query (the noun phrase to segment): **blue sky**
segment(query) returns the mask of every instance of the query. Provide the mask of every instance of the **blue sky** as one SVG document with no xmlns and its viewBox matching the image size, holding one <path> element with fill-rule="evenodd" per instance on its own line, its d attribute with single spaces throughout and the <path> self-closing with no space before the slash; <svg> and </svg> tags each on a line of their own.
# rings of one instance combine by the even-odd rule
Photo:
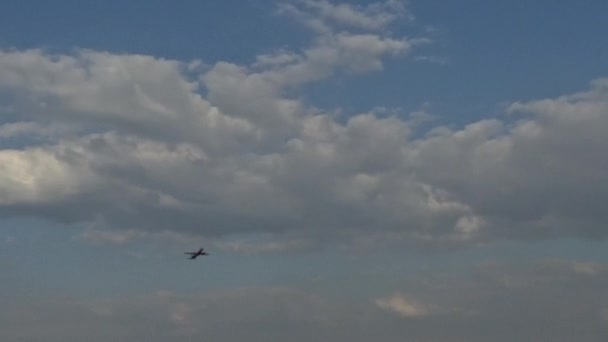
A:
<svg viewBox="0 0 608 342">
<path fill-rule="evenodd" d="M 284 1 L 137 1 L 10 1 L 0 13 L 0 283 L 0 339 L 36 341 L 126 340 L 187 341 L 208 337 L 220 341 L 254 340 L 399 341 L 603 341 L 608 334 L 606 226 L 608 122 L 608 44 L 604 38 L 607 3 L 598 1 L 432 1 L 340 2 L 320 0 Z M 212 254 L 194 262 L 185 259 L 183 252 L 204 246 Z"/>
<path fill-rule="evenodd" d="M 461 122 L 469 122 L 469 116 L 485 116 L 499 103 L 556 96 L 581 90 L 592 79 L 604 74 L 608 68 L 608 45 L 601 37 L 605 27 L 603 16 L 606 6 L 603 1 L 593 0 L 578 4 L 567 1 L 511 1 L 507 3 L 470 0 L 466 1 L 412 1 L 409 6 L 417 19 L 416 24 L 396 23 L 391 29 L 401 34 L 422 35 L 429 29 L 435 31 L 429 35 L 437 42 L 424 47 L 413 55 L 428 55 L 449 61 L 445 66 L 407 61 L 401 58 L 387 60 L 389 72 L 360 75 L 355 83 L 345 80 L 328 80 L 308 90 L 312 101 L 330 106 L 352 106 L 351 110 L 366 110 L 374 106 L 385 106 L 414 108 L 426 102 L 432 103 L 442 115 L 465 117 Z M 103 3 L 26 1 L 13 2 L 0 14 L 2 34 L 0 44 L 4 47 L 28 48 L 39 47 L 65 52 L 77 48 L 87 48 L 118 53 L 138 53 L 180 60 L 200 59 L 211 64 L 221 60 L 247 64 L 258 54 L 285 47 L 298 49 L 309 40 L 312 34 L 287 18 L 277 15 L 275 1 L 182 1 L 178 4 L 160 1 L 107 1 Z M 384 91 L 369 91 L 381 87 Z M 329 90 L 333 96 L 324 96 Z"/>
<path fill-rule="evenodd" d="M 416 25 L 398 23 L 391 29 L 406 35 L 428 35 L 437 41 L 414 54 L 420 57 L 432 57 L 445 62 L 442 66 L 430 63 L 406 61 L 401 58 L 386 60 L 390 72 L 359 75 L 356 82 L 342 78 L 316 83 L 300 94 L 312 103 L 327 108 L 344 108 L 350 112 L 364 111 L 377 106 L 402 108 L 407 112 L 429 107 L 447 123 L 461 125 L 481 117 L 500 114 L 501 104 L 554 96 L 577 91 L 608 69 L 606 43 L 600 38 L 604 27 L 602 14 L 607 6 L 601 1 L 590 1 L 574 6 L 568 1 L 514 2 L 502 4 L 480 1 L 464 1 L 450 2 L 420 1 L 410 3 L 410 7 L 417 20 Z M 61 6 L 42 1 L 13 3 L 2 15 L 0 44 L 6 48 L 23 48 L 42 47 L 52 51 L 70 51 L 76 48 L 87 48 L 118 53 L 138 53 L 180 60 L 200 59 L 210 64 L 222 60 L 248 64 L 258 54 L 286 47 L 298 49 L 310 39 L 310 33 L 287 18 L 276 14 L 276 2 L 264 1 L 209 2 L 185 1 L 173 5 L 166 1 L 94 2 L 89 4 L 61 2 Z"/>
</svg>

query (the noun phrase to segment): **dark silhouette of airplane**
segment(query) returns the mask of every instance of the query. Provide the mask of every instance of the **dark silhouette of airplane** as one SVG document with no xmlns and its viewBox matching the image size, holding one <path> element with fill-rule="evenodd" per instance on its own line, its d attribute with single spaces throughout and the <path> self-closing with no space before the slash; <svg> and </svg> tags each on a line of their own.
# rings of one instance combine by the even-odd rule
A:
<svg viewBox="0 0 608 342">
<path fill-rule="evenodd" d="M 197 252 L 186 252 L 184 253 L 191 256 L 188 258 L 192 260 L 195 259 L 199 256 L 206 255 L 210 255 L 204 251 L 204 248 L 200 248 Z"/>
</svg>

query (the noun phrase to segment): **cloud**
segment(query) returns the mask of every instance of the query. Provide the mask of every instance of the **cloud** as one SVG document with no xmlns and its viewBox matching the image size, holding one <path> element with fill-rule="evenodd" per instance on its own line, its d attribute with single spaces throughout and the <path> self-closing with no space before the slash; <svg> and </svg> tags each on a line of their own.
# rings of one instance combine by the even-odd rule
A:
<svg viewBox="0 0 608 342">
<path fill-rule="evenodd" d="M 0 150 L 0 205 L 8 206 L 20 203 L 41 203 L 60 200 L 79 192 L 71 186 L 87 175 L 66 167 L 59 159 L 40 148 L 32 148 L 25 150 Z"/>
<path fill-rule="evenodd" d="M 301 250 L 310 249 L 312 245 L 312 241 L 305 239 L 287 239 L 281 240 L 275 238 L 271 239 L 267 239 L 259 241 L 248 241 L 243 239 L 223 241 L 223 240 L 215 242 L 216 248 L 222 250 L 234 253 L 250 254 L 269 253 L 284 252 L 294 250 Z"/>
<path fill-rule="evenodd" d="M 348 4 L 334 4 L 324 0 L 304 0 L 284 3 L 279 6 L 279 11 L 284 14 L 288 14 L 303 21 L 310 27 L 316 30 L 323 32 L 340 27 L 355 29 L 376 31 L 383 30 L 392 22 L 401 17 L 413 20 L 413 15 L 406 10 L 404 2 L 397 0 L 388 0 L 384 2 L 372 3 L 365 6 L 360 6 Z"/>
<path fill-rule="evenodd" d="M 71 125 L 86 131 L 97 131 L 116 130 L 123 133 L 127 132 L 167 141 L 213 138 L 226 134 L 231 140 L 234 134 L 243 135 L 253 134 L 247 122 L 222 115 L 199 95 L 194 92 L 197 85 L 186 77 L 183 63 L 139 55 L 118 55 L 81 49 L 75 56 L 45 54 L 42 50 L 0 51 L 0 86 L 9 96 L 10 105 L 22 117 L 42 125 L 56 124 Z"/>
<path fill-rule="evenodd" d="M 602 341 L 607 335 L 604 318 L 607 298 L 603 290 L 608 280 L 607 265 L 576 261 L 548 259 L 519 263 L 487 262 L 470 269 L 444 273 L 430 273 L 418 274 L 407 281 L 400 291 L 407 291 L 408 297 L 398 293 L 378 299 L 374 303 L 382 310 L 395 313 L 401 323 L 402 330 L 395 325 L 392 332 L 405 331 L 413 341 L 510 341 L 514 339 L 525 341 L 550 340 L 555 341 L 569 341 L 580 338 L 590 341 Z M 506 326 L 509 332 L 505 333 Z"/>
<path fill-rule="evenodd" d="M 304 341 L 316 335 L 327 336 L 335 318 L 340 318 L 322 297 L 296 289 L 271 287 L 230 290 L 205 294 L 178 294 L 167 291 L 123 297 L 91 299 L 59 299 L 31 302 L 9 303 L 0 310 L 0 339 L 15 340 L 75 341 L 85 338 L 95 341 L 128 341 L 143 338 L 149 341 L 188 341 L 194 338 L 210 338 L 225 341 L 236 341 L 246 339 L 277 341 L 289 337 L 296 341 Z"/>
<path fill-rule="evenodd" d="M 499 235 L 539 238 L 564 235 L 585 236 L 604 236 L 602 226 L 606 217 L 599 205 L 608 194 L 608 189 L 604 188 L 606 159 L 602 152 L 608 141 L 603 133 L 608 129 L 608 118 L 605 114 L 608 97 L 604 80 L 593 81 L 589 90 L 576 94 L 525 103 L 515 103 L 508 110 L 515 122 L 490 119 L 473 123 L 458 131 L 438 129 L 427 137 L 415 142 L 412 160 L 424 180 L 447 191 L 470 206 L 496 229 L 489 232 Z"/>
<path fill-rule="evenodd" d="M 5 124 L 0 126 L 0 138 L 8 138 L 12 137 L 26 134 L 31 133 L 36 133 L 43 128 L 39 124 L 32 122 L 17 122 L 13 123 Z"/>
<path fill-rule="evenodd" d="M 378 307 L 384 310 L 394 312 L 402 316 L 412 318 L 417 317 L 421 317 L 425 316 L 429 314 L 429 309 L 423 304 L 414 300 L 407 298 L 400 294 L 395 294 L 389 297 L 377 299 L 375 302 Z"/>
<path fill-rule="evenodd" d="M 507 109 L 507 119 L 483 119 L 460 128 L 436 126 L 426 134 L 417 131 L 419 120 L 374 112 L 353 113 L 342 121 L 292 95 L 302 86 L 344 73 L 379 71 L 386 56 L 407 53 L 416 46 L 416 40 L 393 37 L 382 28 L 393 20 L 391 9 L 398 4 L 391 1 L 366 7 L 332 5 L 323 1 L 303 1 L 286 6 L 309 18 L 321 19 L 330 29 L 317 32 L 310 45 L 299 51 L 283 51 L 259 56 L 251 66 L 222 62 L 198 71 L 189 63 L 146 56 L 79 50 L 72 55 L 50 54 L 40 50 L 13 50 L 0 52 L 0 88 L 3 107 L 10 108 L 18 118 L 0 125 L 0 139 L 28 139 L 28 144 L 0 145 L 0 213 L 5 216 L 32 216 L 72 223 L 101 224 L 113 231 L 169 232 L 218 238 L 251 234 L 272 236 L 280 241 L 294 241 L 382 243 L 392 239 L 415 245 L 468 244 L 501 239 L 545 239 L 563 236 L 582 237 L 606 237 L 604 204 L 608 198 L 606 168 L 608 88 L 606 79 L 595 80 L 587 91 L 551 99 L 514 103 Z M 283 249 L 285 244 L 236 249 Z M 359 32 L 337 31 L 341 26 L 357 27 Z"/>
<path fill-rule="evenodd" d="M 268 287 L 229 289 L 204 293 L 178 293 L 166 291 L 101 298 L 80 298 L 60 297 L 23 300 L 15 298 L 6 299 L 0 309 L 0 339 L 8 340 L 80 341 L 85 337 L 93 341 L 129 341 L 143 339 L 150 341 L 186 341 L 203 338 L 225 341 L 240 341 L 247 339 L 270 341 L 308 341 L 312 339 L 338 341 L 368 341 L 374 337 L 379 341 L 394 341 L 405 336 L 412 341 L 499 341 L 528 341 L 549 340 L 559 342 L 580 339 L 587 341 L 604 341 L 608 335 L 605 324 L 608 301 L 605 289 L 608 284 L 608 268 L 606 264 L 564 260 L 533 260 L 523 263 L 486 262 L 468 269 L 446 272 L 424 272 L 406 277 L 394 293 L 367 301 L 356 298 L 326 297 L 313 292 L 287 287 Z"/>
<path fill-rule="evenodd" d="M 449 63 L 449 59 L 447 57 L 431 56 L 415 56 L 414 59 L 416 61 L 428 63 L 432 64 L 436 64 L 442 66 L 443 66 Z"/>
<path fill-rule="evenodd" d="M 430 42 L 425 38 L 393 37 L 385 28 L 393 21 L 405 15 L 406 11 L 402 2 L 390 0 L 383 3 L 375 3 L 365 6 L 355 6 L 347 4 L 332 4 L 326 1 L 305 0 L 281 4 L 278 11 L 285 15 L 292 15 L 314 29 L 316 34 L 313 44 L 300 54 L 282 50 L 275 53 L 258 56 L 258 60 L 255 66 L 275 66 L 270 72 L 260 73 L 262 77 L 273 80 L 277 84 L 284 86 L 293 86 L 329 77 L 338 72 L 358 73 L 379 70 L 383 68 L 382 57 L 406 54 L 415 46 Z M 359 28 L 356 32 L 341 29 L 342 25 Z"/>
<path fill-rule="evenodd" d="M 172 241 L 180 243 L 192 243 L 197 240 L 196 237 L 190 236 L 169 231 L 154 232 L 152 233 L 140 230 L 136 230 L 132 229 L 128 230 L 110 230 L 106 229 L 90 227 L 74 236 L 74 239 L 82 240 L 96 244 L 122 244 L 127 243 L 133 240 L 153 240 Z"/>
</svg>

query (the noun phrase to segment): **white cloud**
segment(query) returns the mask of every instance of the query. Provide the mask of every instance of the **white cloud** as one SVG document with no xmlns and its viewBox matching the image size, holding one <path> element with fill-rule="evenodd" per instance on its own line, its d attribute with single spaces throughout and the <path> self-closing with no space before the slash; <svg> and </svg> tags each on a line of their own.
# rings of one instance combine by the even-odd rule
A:
<svg viewBox="0 0 608 342">
<path fill-rule="evenodd" d="M 378 307 L 384 310 L 394 312 L 402 316 L 410 318 L 421 317 L 428 315 L 430 311 L 428 307 L 418 301 L 405 297 L 400 294 L 395 294 L 389 297 L 377 299 L 375 303 Z"/>
<path fill-rule="evenodd" d="M 534 231 L 545 236 L 600 232 L 599 199 L 606 197 L 604 165 L 606 91 L 598 80 L 588 92 L 524 104 L 514 104 L 509 111 L 527 111 L 532 115 L 513 124 L 494 120 L 481 120 L 456 131 L 440 126 L 423 138 L 411 139 L 415 124 L 393 117 L 380 118 L 373 113 L 355 115 L 342 124 L 326 114 L 311 111 L 301 102 L 283 97 L 281 78 L 291 67 L 308 63 L 308 59 L 255 74 L 233 64 L 220 63 L 203 75 L 210 99 L 203 98 L 180 72 L 179 63 L 140 56 L 119 56 L 90 52 L 75 56 L 45 56 L 40 50 L 3 54 L 1 73 L 14 76 L 4 79 L 3 87 L 16 95 L 14 105 L 26 109 L 35 107 L 39 96 L 53 104 L 34 110 L 29 122 L 3 125 L 5 133 L 13 135 L 24 129 L 43 129 L 50 118 L 80 123 L 82 134 L 68 138 L 57 137 L 55 145 L 0 151 L 3 172 L 0 187 L 4 209 L 44 216 L 52 206 L 54 215 L 66 220 L 96 220 L 101 218 L 118 227 L 152 227 L 157 230 L 176 229 L 180 231 L 210 233 L 297 231 L 305 235 L 320 234 L 324 230 L 342 230 L 403 232 L 405 239 L 471 241 L 498 235 L 527 235 L 527 227 L 540 227 Z M 141 89 L 146 96 L 109 95 L 105 89 L 130 81 L 129 89 Z M 56 69 L 75 75 L 90 73 L 88 79 L 55 75 Z M 18 57 L 29 61 L 16 66 L 12 61 Z M 582 225 L 569 228 L 567 223 L 580 221 Z M 96 74 L 95 70 L 124 70 Z M 200 221 L 209 222 L 208 227 L 200 228 Z M 31 73 L 23 80 L 15 76 Z M 101 133 L 84 133 L 93 128 Z M 514 225 L 507 231 L 501 226 Z"/>
<path fill-rule="evenodd" d="M 256 66 L 268 65 L 277 67 L 270 72 L 260 73 L 261 77 L 270 80 L 280 86 L 293 86 L 329 77 L 337 72 L 356 73 L 381 70 L 383 66 L 382 59 L 386 56 L 406 54 L 416 45 L 429 42 L 424 38 L 393 37 L 384 30 L 389 23 L 406 14 L 403 2 L 391 0 L 382 3 L 375 3 L 365 6 L 354 6 L 347 4 L 332 4 L 324 0 L 304 0 L 280 4 L 280 12 L 290 14 L 303 21 L 315 30 L 317 34 L 313 44 L 300 54 L 285 51 L 259 56 Z M 339 29 L 343 26 L 359 28 L 358 32 L 353 32 Z"/>
<path fill-rule="evenodd" d="M 8 206 L 20 203 L 48 203 L 61 200 L 84 190 L 76 186 L 89 176 L 85 171 L 71 169 L 54 156 L 49 154 L 43 148 L 33 148 L 25 150 L 0 150 L 0 205 Z"/>
<path fill-rule="evenodd" d="M 503 230 L 503 234 L 526 236 L 582 235 L 599 233 L 605 216 L 599 205 L 608 194 L 608 189 L 602 186 L 605 182 L 606 157 L 602 151 L 608 143 L 604 133 L 608 130 L 608 118 L 605 114 L 608 95 L 600 80 L 593 83 L 591 89 L 582 93 L 511 106 L 510 112 L 526 112 L 526 116 L 512 124 L 495 120 L 485 120 L 470 125 L 459 131 L 438 130 L 429 137 L 417 140 L 412 159 L 424 180 L 442 188 L 469 205 L 480 215 L 486 216 L 494 226 L 511 225 Z"/>
<path fill-rule="evenodd" d="M 14 95 L 11 105 L 21 109 L 28 120 L 3 125 L 5 136 L 43 129 L 51 118 L 65 125 L 77 125 L 70 135 L 57 134 L 51 144 L 0 151 L 2 174 L 0 186 L 4 211 L 76 221 L 106 220 L 110 226 L 209 234 L 254 233 L 295 233 L 309 237 L 337 230 L 377 236 L 378 232 L 398 233 L 406 240 L 472 242 L 502 236 L 541 236 L 601 234 L 601 198 L 608 196 L 604 183 L 605 110 L 608 97 L 600 79 L 588 91 L 555 99 L 513 104 L 509 112 L 529 112 L 528 116 L 512 124 L 494 119 L 482 120 L 458 130 L 438 127 L 422 138 L 412 138 L 416 123 L 392 117 L 379 118 L 374 112 L 354 115 L 342 124 L 296 100 L 285 98 L 281 91 L 286 86 L 278 76 L 288 72 L 290 66 L 307 64 L 308 59 L 255 73 L 231 64 L 217 64 L 202 77 L 210 92 L 206 100 L 180 71 L 179 63 L 146 57 L 118 56 L 89 52 L 75 56 L 47 56 L 39 51 L 13 52 L 29 62 L 14 66 L 12 53 L 4 54 L 1 73 L 18 75 L 31 72 L 27 79 L 5 78 L 1 87 Z M 174 79 L 166 83 L 168 93 L 151 89 L 146 96 L 108 98 L 100 84 L 117 85 L 124 81 L 124 73 L 131 73 L 128 88 L 155 88 L 162 79 Z M 86 64 L 66 74 L 92 73 L 79 85 L 66 86 L 55 69 L 65 70 Z M 96 81 L 93 70 L 110 65 L 125 71 L 106 74 Z M 31 111 L 41 96 L 51 105 Z M 72 100 L 88 89 L 76 106 Z M 166 111 L 146 103 L 159 103 Z M 140 68 L 149 68 L 147 73 L 136 71 Z"/>
<path fill-rule="evenodd" d="M 114 54 L 84 50 L 71 55 L 54 55 L 38 50 L 0 52 L 0 90 L 4 93 L 2 106 L 11 108 L 20 118 L 0 125 L 0 137 L 18 139 L 30 133 L 46 139 L 29 141 L 25 147 L 0 150 L 0 210 L 4 215 L 45 217 L 68 222 L 102 223 L 115 230 L 126 229 L 218 236 L 237 234 L 269 234 L 285 241 L 328 241 L 328 236 L 371 242 L 397 236 L 402 241 L 433 243 L 473 243 L 500 238 L 551 238 L 557 236 L 606 236 L 604 204 L 608 198 L 605 150 L 608 146 L 608 80 L 596 80 L 587 91 L 561 97 L 511 105 L 508 110 L 515 122 L 486 118 L 459 129 L 438 126 L 422 137 L 416 134 L 417 121 L 372 113 L 354 113 L 344 122 L 289 95 L 302 85 L 340 73 L 379 70 L 386 55 L 406 53 L 417 43 L 405 38 L 393 38 L 383 31 L 371 31 L 358 17 L 381 23 L 393 2 L 363 8 L 335 6 L 320 0 L 290 4 L 308 16 L 331 23 L 355 25 L 365 32 L 324 30 L 301 52 L 284 51 L 260 56 L 252 67 L 219 62 L 195 76 L 191 64 L 139 55 Z"/>
<path fill-rule="evenodd" d="M 404 2 L 397 0 L 388 0 L 382 3 L 372 3 L 366 6 L 360 6 L 348 4 L 334 4 L 325 0 L 303 0 L 290 3 L 283 3 L 280 7 L 280 12 L 290 14 L 302 20 L 309 26 L 314 29 L 321 31 L 328 31 L 332 25 L 342 27 L 373 31 L 385 29 L 389 24 L 398 18 L 403 17 L 413 21 L 413 15 L 406 10 Z"/>
</svg>

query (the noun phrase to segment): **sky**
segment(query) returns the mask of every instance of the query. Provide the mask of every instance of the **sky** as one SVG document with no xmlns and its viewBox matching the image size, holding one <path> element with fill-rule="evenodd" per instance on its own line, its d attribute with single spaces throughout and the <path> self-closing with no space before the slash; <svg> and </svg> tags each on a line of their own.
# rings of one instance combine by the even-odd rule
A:
<svg viewBox="0 0 608 342">
<path fill-rule="evenodd" d="M 608 337 L 608 213 L 608 54 L 606 2 L 437 0 L 335 1 L 322 0 L 250 1 L 28 1 L 6 1 L 0 18 L 0 340 L 13 341 L 254 341 L 605 341 Z M 202 247 L 211 254 L 191 262 L 184 253 Z"/>
</svg>

